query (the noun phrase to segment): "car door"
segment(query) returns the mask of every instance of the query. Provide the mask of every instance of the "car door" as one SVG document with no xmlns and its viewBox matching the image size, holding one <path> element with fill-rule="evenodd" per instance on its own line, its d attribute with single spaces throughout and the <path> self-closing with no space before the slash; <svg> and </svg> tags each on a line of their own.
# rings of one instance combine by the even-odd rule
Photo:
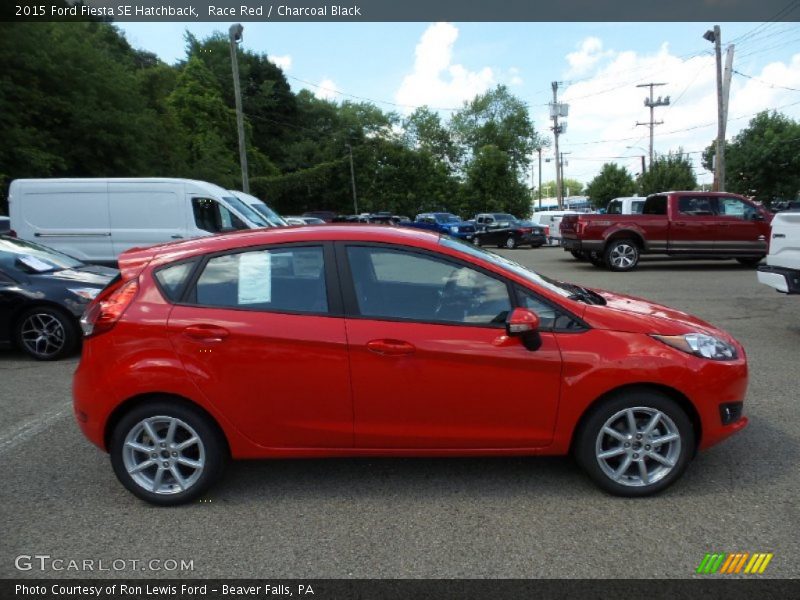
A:
<svg viewBox="0 0 800 600">
<path fill-rule="evenodd" d="M 557 408 L 560 385 L 561 356 L 553 333 L 542 333 L 542 346 L 536 351 L 527 350 L 518 340 L 505 337 L 504 320 L 512 305 L 507 282 L 470 265 L 403 247 L 340 243 L 337 248 L 347 316 L 346 325 L 350 352 L 356 448 L 457 449 L 538 447 L 551 441 Z"/>
<path fill-rule="evenodd" d="M 308 447 L 345 448 L 353 446 L 353 421 L 345 327 L 330 246 L 312 244 L 258 248 L 210 256 L 198 269 L 195 280 L 171 312 L 168 323 L 169 336 L 189 375 L 209 402 L 216 404 L 237 428 L 253 441 L 267 447 Z"/>
<path fill-rule="evenodd" d="M 766 254 L 768 247 L 767 236 L 769 232 L 769 226 L 765 224 L 763 217 L 755 206 L 737 197 L 720 196 L 716 198 L 719 225 L 718 234 L 715 247 L 718 253 L 745 254 Z"/>
<path fill-rule="evenodd" d="M 668 252 L 672 253 L 685 254 L 713 254 L 715 250 L 715 239 L 718 234 L 719 220 L 715 211 L 715 202 L 713 197 L 688 195 L 676 197 L 677 202 L 669 228 Z"/>
</svg>

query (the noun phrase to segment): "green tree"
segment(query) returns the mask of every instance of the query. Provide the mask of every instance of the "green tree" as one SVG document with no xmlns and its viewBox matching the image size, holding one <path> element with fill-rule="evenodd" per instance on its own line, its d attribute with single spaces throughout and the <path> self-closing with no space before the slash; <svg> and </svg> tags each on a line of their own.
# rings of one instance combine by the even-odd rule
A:
<svg viewBox="0 0 800 600">
<path fill-rule="evenodd" d="M 528 216 L 531 211 L 531 202 L 527 187 L 519 180 L 511 163 L 510 155 L 492 144 L 481 147 L 467 168 L 466 179 L 458 207 L 464 218 L 471 218 L 474 214 L 486 211 L 509 212 L 521 218 Z"/>
<path fill-rule="evenodd" d="M 754 197 L 769 205 L 774 198 L 795 199 L 800 191 L 800 123 L 780 113 L 765 111 L 755 116 L 746 128 L 725 145 L 726 171 L 726 190 Z M 705 150 L 703 157 L 704 167 L 713 171 L 713 160 L 717 147 L 713 144 Z"/>
<path fill-rule="evenodd" d="M 653 193 L 675 190 L 694 190 L 697 186 L 697 182 L 689 156 L 683 153 L 683 149 L 679 149 L 675 152 L 670 152 L 666 155 L 657 156 L 646 172 L 639 177 L 639 192 L 643 197 Z"/>
<path fill-rule="evenodd" d="M 581 195 L 584 191 L 583 183 L 575 179 L 565 178 L 562 183 L 562 191 L 565 196 L 574 196 Z M 556 180 L 552 180 L 543 183 L 542 185 L 543 195 L 552 197 L 556 196 Z"/>
<path fill-rule="evenodd" d="M 419 107 L 403 121 L 403 127 L 405 134 L 405 142 L 409 148 L 429 153 L 432 157 L 444 165 L 450 170 L 454 170 L 458 162 L 459 156 L 459 150 L 452 137 L 450 130 L 442 123 L 438 113 L 432 111 L 427 107 Z"/>
<path fill-rule="evenodd" d="M 589 197 L 593 205 L 597 208 L 605 208 L 609 201 L 617 197 L 633 195 L 636 189 L 636 182 L 632 176 L 625 167 L 621 167 L 614 163 L 607 163 L 602 166 L 601 172 L 586 186 L 586 193 Z"/>
</svg>

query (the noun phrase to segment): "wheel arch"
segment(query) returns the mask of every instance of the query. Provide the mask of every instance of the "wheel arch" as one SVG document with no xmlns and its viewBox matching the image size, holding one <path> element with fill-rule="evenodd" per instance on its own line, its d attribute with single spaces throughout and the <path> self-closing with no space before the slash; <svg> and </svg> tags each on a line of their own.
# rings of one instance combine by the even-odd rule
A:
<svg viewBox="0 0 800 600">
<path fill-rule="evenodd" d="M 695 449 L 699 448 L 702 437 L 702 423 L 697 409 L 687 396 L 675 388 L 663 384 L 651 382 L 625 384 L 606 391 L 587 406 L 581 415 L 571 433 L 569 451 L 572 455 L 580 433 L 586 422 L 593 412 L 605 402 L 617 395 L 626 392 L 634 392 L 638 390 L 660 392 L 672 399 L 687 415 L 693 426 L 695 441 Z"/>
<path fill-rule="evenodd" d="M 148 392 L 131 397 L 116 406 L 106 421 L 103 434 L 103 440 L 104 448 L 108 451 L 110 447 L 111 437 L 116 426 L 125 415 L 135 408 L 151 402 L 163 401 L 165 400 L 178 403 L 197 411 L 207 418 L 209 422 L 217 432 L 228 456 L 231 455 L 230 443 L 224 429 L 213 415 L 197 402 L 178 394 L 163 392 Z"/>
<path fill-rule="evenodd" d="M 629 239 L 638 245 L 640 251 L 644 251 L 646 248 L 646 243 L 644 238 L 641 233 L 631 229 L 620 229 L 622 230 L 617 230 L 609 234 L 604 241 L 603 252 L 611 242 L 622 239 Z"/>
</svg>

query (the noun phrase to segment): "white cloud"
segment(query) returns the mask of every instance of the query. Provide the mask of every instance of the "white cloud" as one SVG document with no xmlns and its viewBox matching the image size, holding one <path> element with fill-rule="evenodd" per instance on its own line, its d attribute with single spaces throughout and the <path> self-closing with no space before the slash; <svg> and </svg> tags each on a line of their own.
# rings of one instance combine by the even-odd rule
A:
<svg viewBox="0 0 800 600">
<path fill-rule="evenodd" d="M 289 71 L 292 66 L 292 56 L 287 54 L 288 55 L 277 56 L 275 55 L 269 56 L 269 60 L 274 64 L 279 67 L 284 71 Z"/>
<path fill-rule="evenodd" d="M 649 127 L 635 125 L 649 121 L 649 110 L 643 102 L 649 91 L 648 87 L 636 88 L 641 84 L 653 82 L 668 84 L 654 89 L 654 98 L 670 96 L 671 106 L 655 108 L 655 120 L 665 122 L 655 127 L 654 149 L 657 154 L 680 148 L 691 152 L 699 182 L 710 182 L 713 177 L 700 166 L 700 152 L 715 139 L 717 128 L 716 74 L 714 57 L 708 51 L 684 58 L 672 55 L 667 44 L 663 44 L 655 53 L 644 54 L 628 51 L 608 51 L 609 60 L 604 62 L 576 59 L 574 52 L 565 57 L 566 71 L 571 72 L 579 65 L 585 66 L 586 77 L 559 90 L 559 99 L 570 104 L 567 133 L 560 138 L 560 150 L 570 153 L 564 175 L 587 182 L 597 174 L 604 162 L 615 162 L 635 173 L 641 170 L 641 155 L 647 153 L 649 142 Z M 797 92 L 765 86 L 764 82 L 800 89 L 800 54 L 796 54 L 790 61 L 769 63 L 759 72 L 749 72 L 734 61 L 734 67 L 764 81 L 760 82 L 734 75 L 731 87 L 727 131 L 728 140 L 748 125 L 751 115 L 763 110 L 776 108 L 797 102 Z M 539 130 L 552 139 L 552 135 L 546 128 L 550 121 L 547 107 L 539 107 L 533 116 Z M 584 56 L 596 56 L 603 44 L 583 41 Z M 800 116 L 800 106 L 778 109 L 793 118 Z M 545 169 L 543 179 L 554 179 L 554 168 L 551 162 Z"/>
<path fill-rule="evenodd" d="M 494 84 L 494 75 L 491 68 L 485 67 L 477 71 L 471 71 L 461 64 L 453 64 L 453 49 L 459 33 L 456 27 L 448 23 L 435 23 L 425 31 L 416 47 L 413 71 L 404 78 L 395 96 L 396 103 L 412 106 L 427 105 L 434 107 L 454 107 L 486 90 Z"/>
<path fill-rule="evenodd" d="M 326 77 L 322 79 L 316 88 L 314 88 L 314 95 L 318 98 L 328 100 L 334 100 L 340 93 L 340 91 L 332 79 Z"/>
<path fill-rule="evenodd" d="M 520 86 L 525 82 L 520 75 L 520 70 L 516 67 L 512 67 L 508 69 L 508 76 L 509 83 L 513 86 Z"/>
<path fill-rule="evenodd" d="M 603 41 L 596 37 L 587 37 L 580 44 L 577 51 L 567 54 L 566 59 L 571 68 L 566 76 L 570 76 L 582 75 L 598 63 L 601 59 L 613 56 L 613 51 L 603 51 Z"/>
</svg>

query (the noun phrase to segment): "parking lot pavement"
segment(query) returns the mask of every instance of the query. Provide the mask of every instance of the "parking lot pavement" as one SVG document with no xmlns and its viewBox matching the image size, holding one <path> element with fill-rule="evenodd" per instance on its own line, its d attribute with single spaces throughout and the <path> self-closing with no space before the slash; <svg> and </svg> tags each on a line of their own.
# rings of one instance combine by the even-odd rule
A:
<svg viewBox="0 0 800 600">
<path fill-rule="evenodd" d="M 552 277 L 645 297 L 691 312 L 727 330 L 745 344 L 752 369 L 746 410 L 752 424 L 742 433 L 697 457 L 682 480 L 660 496 L 637 501 L 603 495 L 567 458 L 295 460 L 237 463 L 203 502 L 175 509 L 158 509 L 138 501 L 116 482 L 106 456 L 83 439 L 73 421 L 68 402 L 71 374 L 77 362 L 35 363 L 14 352 L 0 351 L 0 523 L 0 577 L 109 576 L 109 572 L 18 571 L 13 564 L 18 555 L 44 554 L 67 560 L 193 560 L 193 572 L 122 571 L 125 576 L 268 577 L 690 577 L 706 552 L 774 552 L 774 557 L 763 577 L 800 577 L 800 467 L 797 378 L 800 365 L 800 299 L 778 294 L 756 283 L 755 271 L 731 262 L 688 262 L 644 261 L 634 273 L 612 273 L 576 261 L 556 247 L 501 252 Z"/>
</svg>

